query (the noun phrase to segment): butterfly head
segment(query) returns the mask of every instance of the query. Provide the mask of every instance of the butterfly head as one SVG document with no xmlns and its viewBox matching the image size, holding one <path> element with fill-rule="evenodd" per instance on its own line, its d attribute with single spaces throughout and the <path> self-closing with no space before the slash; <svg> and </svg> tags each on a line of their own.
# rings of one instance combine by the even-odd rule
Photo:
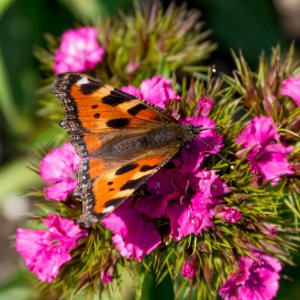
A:
<svg viewBox="0 0 300 300">
<path fill-rule="evenodd" d="M 184 134 L 184 142 L 187 142 L 192 140 L 196 138 L 199 133 L 203 130 L 203 126 L 199 125 L 200 126 L 194 126 L 196 125 L 189 123 L 191 124 L 186 124 L 182 125 L 182 127 Z"/>
</svg>

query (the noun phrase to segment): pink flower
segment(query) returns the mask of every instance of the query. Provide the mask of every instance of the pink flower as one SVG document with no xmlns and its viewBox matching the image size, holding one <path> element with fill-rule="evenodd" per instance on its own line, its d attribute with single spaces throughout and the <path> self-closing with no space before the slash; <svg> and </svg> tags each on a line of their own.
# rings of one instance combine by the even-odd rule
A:
<svg viewBox="0 0 300 300">
<path fill-rule="evenodd" d="M 132 61 L 129 63 L 128 64 L 125 69 L 125 73 L 129 75 L 131 75 L 135 73 L 140 66 L 140 63 L 137 61 Z"/>
<path fill-rule="evenodd" d="M 276 258 L 269 256 L 257 251 L 252 253 L 257 257 L 257 261 L 249 257 L 242 257 L 239 262 L 237 272 L 229 277 L 227 281 L 222 287 L 219 292 L 219 295 L 226 300 L 265 300 L 271 300 L 276 296 L 279 286 L 279 280 L 280 278 L 279 273 L 282 268 L 281 263 Z"/>
<path fill-rule="evenodd" d="M 253 174 L 260 174 L 262 178 L 268 180 L 273 185 L 277 184 L 283 175 L 294 173 L 288 162 L 287 158 L 293 147 L 286 147 L 280 143 L 280 138 L 270 117 L 255 117 L 243 130 L 236 139 L 236 144 L 240 145 L 246 149 L 247 157 L 250 163 L 250 169 Z"/>
<path fill-rule="evenodd" d="M 222 211 L 218 213 L 218 217 L 219 216 L 225 220 L 227 222 L 233 223 L 234 224 L 238 222 L 242 217 L 243 216 L 241 212 L 237 209 L 232 207 L 224 206 L 223 205 Z"/>
<path fill-rule="evenodd" d="M 223 146 L 222 141 L 222 135 L 215 129 L 216 125 L 209 117 L 203 116 L 197 117 L 199 118 L 190 117 L 180 122 L 184 124 L 191 123 L 197 126 L 201 125 L 204 129 L 198 134 L 197 138 L 183 146 L 181 150 L 180 154 L 184 162 L 185 167 L 192 171 L 197 170 L 200 166 L 205 157 L 209 156 L 209 155 L 218 153 Z"/>
<path fill-rule="evenodd" d="M 121 255 L 127 258 L 134 258 L 141 261 L 144 256 L 152 252 L 161 242 L 161 238 L 150 218 L 144 217 L 135 209 L 130 199 L 126 201 L 115 210 L 102 220 L 102 224 L 115 234 L 112 239 Z"/>
<path fill-rule="evenodd" d="M 215 214 L 214 207 L 222 202 L 221 196 L 231 191 L 219 178 L 214 170 L 201 170 L 196 173 L 188 173 L 190 179 L 183 179 L 183 182 L 187 182 L 189 183 L 184 194 L 180 197 L 178 197 L 169 202 L 165 210 L 165 215 L 170 218 L 171 232 L 173 239 L 177 241 L 190 234 L 198 235 L 203 229 L 207 229 L 213 226 L 213 218 Z M 184 178 L 184 173 L 182 173 L 183 177 Z"/>
<path fill-rule="evenodd" d="M 49 219 L 42 219 L 48 230 L 33 230 L 21 228 L 17 228 L 16 239 L 16 249 L 25 260 L 25 264 L 29 269 L 33 273 L 42 281 L 46 282 L 50 282 L 57 277 L 61 266 L 72 258 L 69 251 L 75 248 L 78 240 L 87 235 L 87 231 L 81 230 L 76 223 L 68 219 L 49 213 Z"/>
<path fill-rule="evenodd" d="M 70 29 L 64 32 L 61 38 L 61 43 L 55 54 L 54 61 L 54 70 L 56 74 L 66 72 L 81 72 L 92 69 L 100 62 L 103 60 L 105 49 L 99 45 L 97 38 L 98 34 L 97 29 L 93 27 L 83 27 L 76 29 Z"/>
<path fill-rule="evenodd" d="M 105 284 L 106 284 L 112 281 L 113 279 L 113 267 L 111 266 L 110 266 L 106 267 L 107 268 L 101 270 L 100 275 L 100 280 Z"/>
<path fill-rule="evenodd" d="M 125 86 L 121 88 L 121 90 L 137 97 L 145 100 L 153 104 L 162 108 L 162 109 L 166 109 L 166 104 L 173 100 L 181 100 L 180 96 L 171 88 L 171 82 L 170 80 L 160 76 L 156 76 L 149 79 L 144 80 L 141 84 L 139 89 L 133 86 Z"/>
<path fill-rule="evenodd" d="M 201 97 L 197 102 L 196 112 L 196 116 L 200 116 L 198 115 L 204 116 L 208 116 L 210 113 L 212 109 L 213 103 L 211 99 L 205 97 Z"/>
<path fill-rule="evenodd" d="M 148 188 L 153 194 L 144 198 L 140 198 L 136 200 L 135 206 L 138 211 L 151 218 L 157 218 L 164 217 L 170 219 L 170 233 L 173 239 L 177 241 L 190 234 L 198 234 L 203 230 L 213 226 L 213 218 L 215 214 L 214 207 L 222 202 L 221 196 L 231 191 L 219 178 L 213 170 L 205 170 L 189 172 L 184 167 L 176 165 L 179 161 L 175 160 L 170 163 L 172 167 L 168 166 L 169 169 L 163 169 L 154 175 L 147 183 Z"/>
<path fill-rule="evenodd" d="M 276 237 L 277 233 L 277 227 L 274 225 L 266 223 L 263 223 L 265 230 L 262 230 L 263 233 L 270 236 Z"/>
<path fill-rule="evenodd" d="M 181 275 L 187 279 L 193 279 L 196 273 L 197 262 L 197 258 L 196 255 L 192 255 L 187 260 L 186 259 L 182 265 L 181 271 Z"/>
<path fill-rule="evenodd" d="M 57 202 L 65 200 L 69 194 L 75 190 L 77 186 L 77 182 L 76 175 L 81 158 L 76 154 L 75 150 L 72 145 L 68 142 L 63 145 L 62 147 L 54 149 L 50 152 L 41 160 L 40 165 L 40 173 L 43 180 L 47 183 L 52 183 L 52 186 L 44 189 L 45 193 L 47 199 L 52 199 L 57 201 Z"/>
<path fill-rule="evenodd" d="M 280 91 L 282 95 L 287 96 L 293 99 L 298 107 L 299 105 L 300 107 L 300 77 L 292 78 L 294 77 L 289 77 L 289 78 L 283 81 L 282 84 Z"/>
</svg>

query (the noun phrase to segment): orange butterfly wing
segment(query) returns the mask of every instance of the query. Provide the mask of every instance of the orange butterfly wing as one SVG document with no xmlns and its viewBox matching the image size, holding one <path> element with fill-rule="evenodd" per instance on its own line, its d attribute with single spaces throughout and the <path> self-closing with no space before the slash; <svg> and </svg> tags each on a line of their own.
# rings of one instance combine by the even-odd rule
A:
<svg viewBox="0 0 300 300">
<path fill-rule="evenodd" d="M 122 149 L 110 149 L 111 145 L 115 145 L 117 141 L 123 141 L 124 146 L 129 146 L 127 141 L 134 137 L 139 143 L 143 136 L 160 126 L 177 123 L 175 119 L 163 110 L 140 99 L 107 85 L 84 74 L 71 73 L 57 75 L 56 85 L 51 92 L 61 100 L 67 118 L 61 122 L 61 126 L 67 131 L 77 152 L 83 159 L 79 167 L 77 192 L 83 200 L 83 209 L 82 220 L 86 227 L 97 221 L 112 211 L 125 200 L 179 150 L 180 144 L 167 145 L 158 151 L 154 148 L 148 151 L 135 154 L 133 149 L 131 158 L 122 155 Z M 118 154 L 110 156 L 110 151 Z"/>
</svg>

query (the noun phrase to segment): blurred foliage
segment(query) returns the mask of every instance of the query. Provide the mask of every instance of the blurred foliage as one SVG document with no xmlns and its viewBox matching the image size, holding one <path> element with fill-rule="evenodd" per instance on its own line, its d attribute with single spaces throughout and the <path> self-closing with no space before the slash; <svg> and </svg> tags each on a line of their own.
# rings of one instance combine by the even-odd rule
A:
<svg viewBox="0 0 300 300">
<path fill-rule="evenodd" d="M 41 85 L 41 75 L 37 61 L 33 55 L 33 46 L 46 46 L 44 34 L 49 33 L 59 36 L 66 29 L 77 25 L 76 18 L 80 22 L 89 24 L 98 17 L 112 16 L 118 18 L 118 11 L 130 11 L 132 7 L 132 1 L 126 0 L 104 1 L 90 0 L 86 1 L 76 0 L 46 0 L 42 1 L 34 0 L 1 0 L 0 5 L 0 152 L 0 208 L 2 202 L 9 193 L 22 192 L 30 186 L 39 182 L 39 178 L 33 174 L 29 175 L 24 166 L 28 162 L 32 161 L 32 149 L 38 146 L 44 146 L 55 141 L 57 134 L 57 130 L 50 127 L 46 119 L 37 114 L 38 104 L 36 91 Z M 229 70 L 234 64 L 229 48 L 237 50 L 242 49 L 245 57 L 251 67 L 256 66 L 258 56 L 263 49 L 268 57 L 271 52 L 271 46 L 281 42 L 282 50 L 286 50 L 289 44 L 279 25 L 278 18 L 271 1 L 263 0 L 254 0 L 250 1 L 236 0 L 221 1 L 217 0 L 192 0 L 187 2 L 190 8 L 196 7 L 202 10 L 206 29 L 213 28 L 213 40 L 218 42 L 219 48 L 209 61 L 217 66 L 217 70 Z M 24 275 L 20 274 L 0 286 L 0 299 L 9 299 L 13 297 L 20 299 L 33 299 L 33 290 L 28 288 L 30 281 Z M 300 278 L 296 268 L 286 267 L 286 271 L 293 282 L 283 280 L 278 299 L 298 299 Z M 150 275 L 145 279 L 143 288 L 150 290 L 149 299 L 166 299 L 172 292 L 168 290 L 168 276 L 160 286 L 156 287 Z M 168 1 L 164 1 L 167 7 Z M 183 1 L 177 1 L 179 5 Z"/>
<path fill-rule="evenodd" d="M 212 28 L 213 32 L 213 39 L 218 42 L 219 48 L 212 60 L 217 59 L 221 68 L 228 66 L 232 66 L 232 58 L 229 49 L 233 49 L 236 51 L 242 50 L 250 66 L 255 67 L 257 63 L 257 58 L 263 50 L 268 57 L 271 53 L 271 48 L 278 43 L 281 45 L 283 52 L 287 50 L 291 41 L 286 37 L 283 29 L 280 25 L 279 18 L 272 1 L 264 0 L 253 0 L 249 1 L 237 0 L 229 0 L 225 1 L 213 0 L 192 0 L 190 4 L 193 8 L 195 6 L 202 10 L 205 21 L 208 28 Z"/>
</svg>

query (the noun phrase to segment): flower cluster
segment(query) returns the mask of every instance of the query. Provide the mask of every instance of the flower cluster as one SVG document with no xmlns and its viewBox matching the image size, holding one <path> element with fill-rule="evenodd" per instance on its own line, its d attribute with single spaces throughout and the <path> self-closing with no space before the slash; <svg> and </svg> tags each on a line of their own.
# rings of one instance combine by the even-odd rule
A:
<svg viewBox="0 0 300 300">
<path fill-rule="evenodd" d="M 287 158 L 289 154 L 294 148 L 291 146 L 287 147 L 280 143 L 280 138 L 270 117 L 255 117 L 243 130 L 236 139 L 236 143 L 244 148 L 250 163 L 250 170 L 254 175 L 260 174 L 262 178 L 268 181 L 273 185 L 278 183 L 283 175 L 294 173 L 289 163 Z"/>
<path fill-rule="evenodd" d="M 66 72 L 81 72 L 92 69 L 99 63 L 102 61 L 105 53 L 105 49 L 99 44 L 97 39 L 98 33 L 97 29 L 93 27 L 83 27 L 78 29 L 70 29 L 65 32 L 64 33 L 61 38 L 61 42 L 60 46 L 57 50 L 54 57 L 54 71 L 56 74 Z"/>
<path fill-rule="evenodd" d="M 172 278 L 183 281 L 182 287 L 193 288 L 201 281 L 224 299 L 273 299 L 278 292 L 281 264 L 276 253 L 288 256 L 288 235 L 278 238 L 277 226 L 280 215 L 277 208 L 284 203 L 284 196 L 278 190 L 291 194 L 290 186 L 296 187 L 295 181 L 289 180 L 296 174 L 294 150 L 298 147 L 293 134 L 287 136 L 282 128 L 288 123 L 272 115 L 264 108 L 263 99 L 256 99 L 247 106 L 253 108 L 246 119 L 236 120 L 243 105 L 243 97 L 249 101 L 253 95 L 266 95 L 260 89 L 262 85 L 241 80 L 246 87 L 241 92 L 251 90 L 251 95 L 243 95 L 235 102 L 226 100 L 235 98 L 238 92 L 233 78 L 227 78 L 228 86 L 223 90 L 217 86 L 207 90 L 207 95 L 203 96 L 203 83 L 191 78 L 189 87 L 179 83 L 175 84 L 156 69 L 150 69 L 150 75 L 135 78 L 136 86 L 128 85 L 129 81 L 120 78 L 134 78 L 136 70 L 144 68 L 142 58 L 135 58 L 123 57 L 123 64 L 130 67 L 118 70 L 112 80 L 116 80 L 122 91 L 140 98 L 167 111 L 176 111 L 176 119 L 179 124 L 191 124 L 202 129 L 195 139 L 183 145 L 179 152 L 150 177 L 144 185 L 129 198 L 89 230 L 82 229 L 74 220 L 78 218 L 81 205 L 80 191 L 76 193 L 78 168 L 81 160 L 70 141 L 51 151 L 40 161 L 40 176 L 48 186 L 44 188 L 45 198 L 53 202 L 47 203 L 48 219 L 43 215 L 41 219 L 48 229 L 17 229 L 16 248 L 23 258 L 28 269 L 44 282 L 61 282 L 71 289 L 74 281 L 78 287 L 100 285 L 100 290 L 111 286 L 111 282 L 119 279 L 120 267 L 139 264 L 138 272 L 145 272 L 153 267 L 159 269 L 158 275 L 172 273 Z M 106 50 L 100 45 L 98 37 L 100 31 L 94 27 L 83 27 L 76 29 L 70 29 L 63 33 L 59 47 L 54 52 L 54 73 L 88 71 L 95 75 L 101 74 L 106 78 L 111 77 L 111 70 L 106 70 L 106 58 L 110 63 L 116 58 L 111 56 L 113 41 Z M 279 72 L 287 77 L 280 79 L 282 84 L 279 95 L 277 87 L 272 90 L 273 95 L 277 92 L 278 103 L 299 121 L 296 108 L 299 104 L 299 78 L 288 78 L 289 72 Z M 58 276 L 64 264 L 64 271 L 72 285 Z M 214 286 L 210 272 L 220 276 Z M 228 166 L 227 159 L 238 165 L 235 169 Z M 217 158 L 221 150 L 226 159 Z M 290 97 L 295 101 L 295 105 L 283 95 Z M 204 293 L 205 289 L 197 289 L 199 293 Z M 85 246 L 78 249 L 78 243 Z M 56 214 L 50 212 L 54 207 Z M 57 215 L 58 210 L 64 217 Z M 244 78 L 251 78 L 247 73 Z M 293 132 L 290 127 L 286 132 Z M 198 294 L 200 299 L 204 294 Z"/>
<path fill-rule="evenodd" d="M 238 271 L 234 274 L 231 275 L 221 289 L 219 293 L 222 299 L 229 300 L 249 299 L 258 300 L 263 299 L 268 300 L 272 299 L 276 296 L 279 286 L 279 273 L 282 268 L 281 263 L 275 258 L 264 254 L 260 252 L 254 251 L 253 254 L 254 257 L 241 257 L 238 266 Z"/>
<path fill-rule="evenodd" d="M 40 165 L 40 174 L 44 182 L 52 184 L 51 186 L 44 189 L 46 199 L 60 201 L 66 200 L 68 195 L 76 189 L 77 185 L 77 180 L 76 176 L 78 168 L 80 162 L 80 158 L 75 151 L 74 147 L 72 146 L 70 142 L 66 142 L 62 147 L 55 149 L 51 151 L 41 160 Z"/>
<path fill-rule="evenodd" d="M 46 281 L 51 282 L 58 274 L 62 265 L 71 260 L 71 255 L 69 251 L 75 248 L 79 239 L 87 235 L 87 231 L 80 229 L 79 225 L 72 221 L 49 212 L 48 218 L 42 219 L 43 223 L 47 226 L 47 230 L 33 230 L 21 228 L 17 228 L 16 243 L 16 249 L 25 258 L 25 264 L 29 269 L 32 272 L 42 281 Z"/>
<path fill-rule="evenodd" d="M 291 77 L 283 81 L 282 86 L 280 91 L 282 95 L 288 96 L 292 98 L 295 102 L 297 106 L 300 106 L 300 77 L 294 78 L 295 77 Z"/>
</svg>

